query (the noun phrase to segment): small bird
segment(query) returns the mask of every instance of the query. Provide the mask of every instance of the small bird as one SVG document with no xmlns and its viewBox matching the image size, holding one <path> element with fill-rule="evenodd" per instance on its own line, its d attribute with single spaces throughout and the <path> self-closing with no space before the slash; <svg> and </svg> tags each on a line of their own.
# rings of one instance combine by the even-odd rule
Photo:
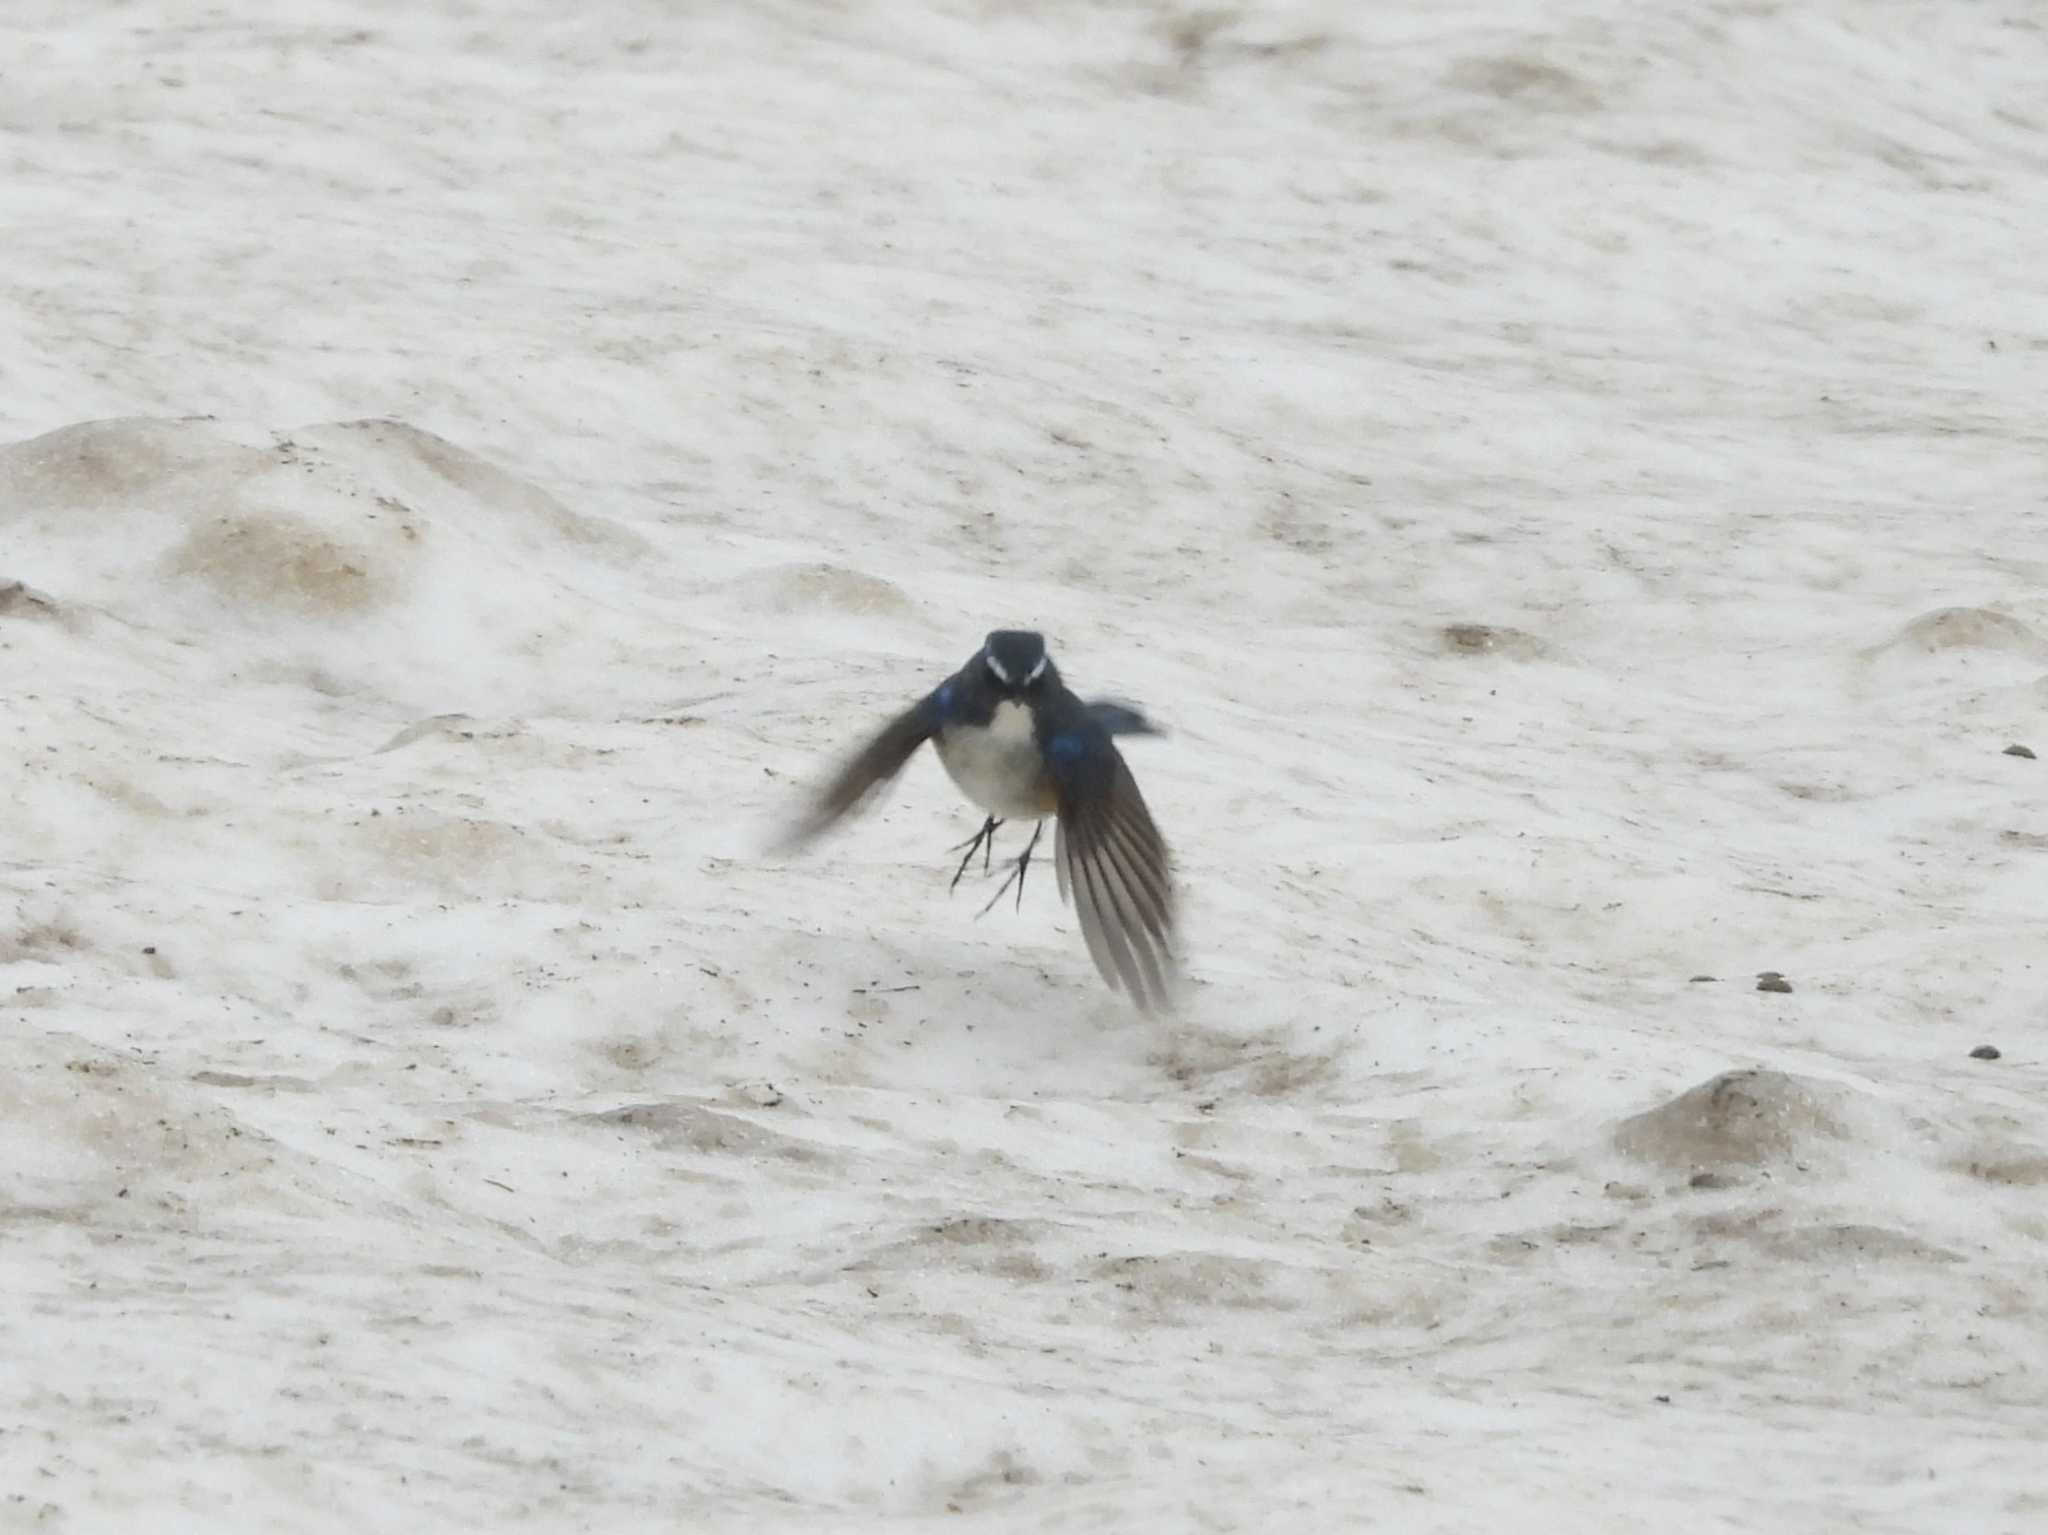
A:
<svg viewBox="0 0 2048 1535">
<path fill-rule="evenodd" d="M 1141 1011 L 1169 1006 L 1178 979 L 1174 952 L 1174 899 L 1168 850 L 1113 736 L 1159 733 L 1142 712 L 1124 703 L 1082 700 L 1064 685 L 1039 632 L 997 629 L 963 667 L 890 722 L 838 772 L 780 844 L 785 850 L 804 845 L 829 828 L 897 774 L 920 745 L 930 740 L 953 783 L 987 816 L 952 878 L 955 887 L 977 850 L 988 867 L 995 829 L 1011 818 L 1036 822 L 1032 838 L 984 912 L 1015 883 L 1021 908 L 1023 880 L 1047 816 L 1056 817 L 1055 868 L 1062 900 L 1072 899 L 1092 960 L 1110 988 L 1126 990 Z"/>
</svg>

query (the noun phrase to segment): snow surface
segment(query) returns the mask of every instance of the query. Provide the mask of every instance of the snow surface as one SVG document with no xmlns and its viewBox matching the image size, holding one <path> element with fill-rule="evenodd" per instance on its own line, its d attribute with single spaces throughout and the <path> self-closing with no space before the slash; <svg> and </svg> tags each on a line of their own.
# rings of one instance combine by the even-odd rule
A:
<svg viewBox="0 0 2048 1535">
<path fill-rule="evenodd" d="M 2048 633 L 2047 30 L 2020 0 L 1347 5 L 407 3 L 10 0 L 0 18 L 0 660 L 6 733 L 0 934 L 0 1525 L 50 1530 L 871 1529 L 922 1516 L 965 1530 L 2021 1531 L 2048 1529 L 2047 763 Z M 976 823 L 926 753 L 877 811 L 800 860 L 760 852 L 807 784 L 1001 623 L 1042 626 L 1075 687 L 1137 700 L 1172 732 L 1128 752 L 1180 862 L 1192 988 L 1180 1017 L 1145 1021 L 1103 988 L 1049 879 L 983 920 L 943 851 Z"/>
</svg>

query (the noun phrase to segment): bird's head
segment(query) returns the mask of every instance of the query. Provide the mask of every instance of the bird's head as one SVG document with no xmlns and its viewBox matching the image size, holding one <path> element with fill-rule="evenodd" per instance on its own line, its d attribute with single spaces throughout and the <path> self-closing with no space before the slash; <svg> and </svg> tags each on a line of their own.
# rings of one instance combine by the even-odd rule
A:
<svg viewBox="0 0 2048 1535">
<path fill-rule="evenodd" d="M 1004 696 L 1027 697 L 1038 693 L 1058 675 L 1050 661 L 1043 636 L 1035 631 L 997 630 L 988 635 L 981 654 L 982 665 L 989 682 Z"/>
</svg>

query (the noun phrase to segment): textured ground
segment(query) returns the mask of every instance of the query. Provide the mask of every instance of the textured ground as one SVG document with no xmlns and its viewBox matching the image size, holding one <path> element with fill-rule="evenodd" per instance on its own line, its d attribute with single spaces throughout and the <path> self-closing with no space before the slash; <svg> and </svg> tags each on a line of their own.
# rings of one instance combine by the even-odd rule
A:
<svg viewBox="0 0 2048 1535">
<path fill-rule="evenodd" d="M 296 4 L 291 24 L 166 0 L 94 7 L 20 0 L 0 20 L 0 809 L 0 1528 L 864 1530 L 916 1515 L 976 1529 L 2033 1531 L 2048 1524 L 2047 776 L 2048 673 L 2046 32 L 2021 4 L 1045 5 Z M 1145 1021 L 1103 990 L 1049 881 L 982 920 L 943 852 L 975 823 L 924 759 L 873 816 L 794 863 L 760 851 L 807 782 L 1003 622 L 1044 627 L 1076 688 L 1141 700 L 1173 733 L 1129 749 L 1185 880 L 1191 997 L 1179 1018 Z"/>
</svg>

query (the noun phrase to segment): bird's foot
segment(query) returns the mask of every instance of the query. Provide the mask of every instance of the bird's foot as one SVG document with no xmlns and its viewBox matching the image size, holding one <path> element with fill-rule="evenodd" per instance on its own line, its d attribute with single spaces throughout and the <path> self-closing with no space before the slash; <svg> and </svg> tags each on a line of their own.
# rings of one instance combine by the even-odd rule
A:
<svg viewBox="0 0 2048 1535">
<path fill-rule="evenodd" d="M 1032 838 L 1021 855 L 1013 861 L 1013 867 L 1003 883 L 976 916 L 986 915 L 1014 883 L 1017 890 L 1017 907 L 1020 912 L 1025 877 L 1032 855 L 1043 830 L 1043 820 L 1036 824 Z"/>
<path fill-rule="evenodd" d="M 963 847 L 967 850 L 949 885 L 949 893 L 957 886 L 976 850 L 984 850 L 984 871 L 988 871 L 992 850 L 994 832 L 1003 822 L 990 815 L 973 838 L 964 843 L 955 845 L 948 851 L 956 851 Z"/>
</svg>

